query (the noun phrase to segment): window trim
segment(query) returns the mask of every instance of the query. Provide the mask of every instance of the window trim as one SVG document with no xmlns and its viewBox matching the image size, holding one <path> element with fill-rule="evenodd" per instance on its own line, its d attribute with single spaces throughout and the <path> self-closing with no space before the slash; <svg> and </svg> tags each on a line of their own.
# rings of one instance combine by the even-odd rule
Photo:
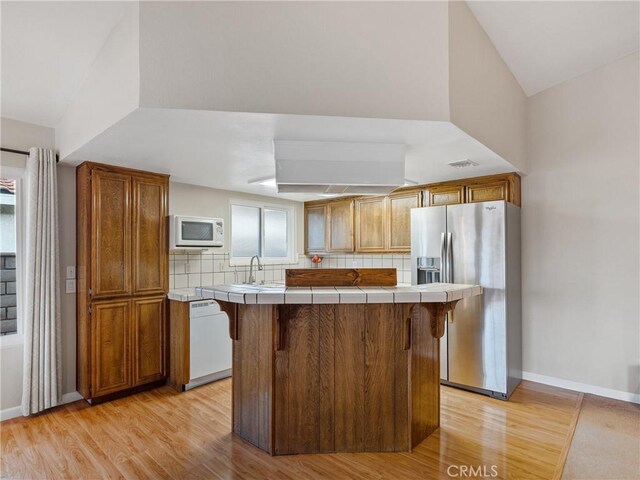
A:
<svg viewBox="0 0 640 480">
<path fill-rule="evenodd" d="M 261 241 L 261 254 L 263 254 L 265 246 L 264 212 L 265 208 L 283 211 L 287 212 L 287 257 L 265 257 L 260 254 L 260 260 L 263 265 L 286 264 L 297 264 L 296 227 L 296 211 L 295 206 L 261 202 L 251 200 L 229 199 L 229 266 L 248 266 L 252 257 L 234 257 L 232 240 L 233 218 L 232 210 L 234 206 L 238 206 L 259 208 L 261 221 L 260 229 Z"/>
<path fill-rule="evenodd" d="M 26 223 L 24 217 L 26 209 L 26 199 L 24 191 L 26 172 L 25 168 L 3 166 L 1 172 L 2 178 L 12 178 L 16 180 L 15 211 L 16 233 L 16 319 L 17 333 L 10 335 L 4 335 L 0 336 L 0 348 L 8 348 L 13 346 L 22 345 L 24 342 L 23 322 L 25 281 L 25 266 L 24 257 L 25 251 L 24 244 Z"/>
</svg>

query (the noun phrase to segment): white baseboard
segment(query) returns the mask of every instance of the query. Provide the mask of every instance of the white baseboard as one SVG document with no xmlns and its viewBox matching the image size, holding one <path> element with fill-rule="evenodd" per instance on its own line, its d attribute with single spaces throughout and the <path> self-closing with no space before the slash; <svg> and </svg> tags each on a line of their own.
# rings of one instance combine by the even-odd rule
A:
<svg viewBox="0 0 640 480">
<path fill-rule="evenodd" d="M 20 405 L 15 407 L 8 408 L 6 409 L 0 410 L 0 422 L 6 420 L 22 416 L 22 409 Z M 63 394 L 60 405 L 75 402 L 84 398 L 76 391 Z"/>
<path fill-rule="evenodd" d="M 575 382 L 558 378 L 546 376 L 528 372 L 523 372 L 523 379 L 534 382 L 580 392 L 592 394 L 600 396 L 624 401 L 633 403 L 640 404 L 640 394 L 638 394 L 610 389 L 592 385 Z"/>
<path fill-rule="evenodd" d="M 0 410 L 0 421 L 2 421 L 18 417 L 22 415 L 22 411 L 21 406 L 17 406 L 17 407 L 8 408 L 6 409 Z"/>
<path fill-rule="evenodd" d="M 79 392 L 76 391 L 72 392 L 66 393 L 62 395 L 61 404 L 65 404 L 74 402 L 75 401 L 81 400 L 83 399 L 82 395 Z"/>
</svg>

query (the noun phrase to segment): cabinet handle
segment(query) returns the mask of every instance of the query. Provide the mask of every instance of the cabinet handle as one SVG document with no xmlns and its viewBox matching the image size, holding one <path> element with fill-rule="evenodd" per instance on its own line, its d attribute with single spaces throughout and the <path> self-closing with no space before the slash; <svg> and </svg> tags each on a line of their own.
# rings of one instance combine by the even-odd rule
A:
<svg viewBox="0 0 640 480">
<path fill-rule="evenodd" d="M 441 233 L 440 248 L 440 263 L 439 282 L 443 283 L 447 283 L 446 262 L 446 252 L 445 233 L 443 232 Z"/>
<path fill-rule="evenodd" d="M 446 283 L 453 283 L 453 261 L 452 238 L 452 233 L 448 231 L 447 236 L 447 243 L 446 247 L 447 255 L 447 263 L 446 261 L 447 269 L 447 274 Z"/>
<path fill-rule="evenodd" d="M 406 350 L 410 350 L 411 346 L 411 317 L 409 317 L 405 319 L 405 334 L 403 350 L 408 351 Z"/>
<path fill-rule="evenodd" d="M 275 312 L 276 338 L 276 351 L 284 351 L 286 348 L 287 322 L 280 313 L 279 307 L 274 307 Z"/>
</svg>

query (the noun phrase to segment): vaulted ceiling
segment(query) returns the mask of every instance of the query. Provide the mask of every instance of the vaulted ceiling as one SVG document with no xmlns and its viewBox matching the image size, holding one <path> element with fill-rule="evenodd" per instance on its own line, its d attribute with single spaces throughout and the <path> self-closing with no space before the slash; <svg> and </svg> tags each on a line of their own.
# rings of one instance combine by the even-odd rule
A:
<svg viewBox="0 0 640 480">
<path fill-rule="evenodd" d="M 639 50 L 640 41 L 640 2 L 634 1 L 468 1 L 467 3 L 525 92 L 529 96 L 607 64 Z"/>
<path fill-rule="evenodd" d="M 92 64 L 128 2 L 108 1 L 44 1 L 38 2 L 2 1 L 0 5 L 1 17 L 1 108 L 3 117 L 54 127 L 81 86 Z M 468 4 L 528 96 L 615 60 L 639 49 L 639 1 L 469 1 Z"/>
<path fill-rule="evenodd" d="M 51 127 L 55 126 L 78 91 L 112 29 L 121 17 L 127 2 L 51 1 L 34 2 L 2 1 L 0 5 L 1 19 L 1 109 L 3 117 Z"/>
<path fill-rule="evenodd" d="M 631 53 L 638 44 L 638 2 L 472 2 L 468 3 L 402 2 L 264 2 L 0 2 L 2 27 L 1 116 L 56 128 L 56 144 L 63 162 L 74 163 L 87 159 L 170 173 L 175 180 L 217 188 L 276 195 L 252 180 L 274 174 L 273 139 L 330 141 L 401 142 L 407 146 L 406 178 L 422 183 L 517 170 L 526 172 L 525 131 L 526 91 L 529 95 Z M 456 171 L 447 163 L 467 158 L 479 164 L 472 171 Z"/>
</svg>

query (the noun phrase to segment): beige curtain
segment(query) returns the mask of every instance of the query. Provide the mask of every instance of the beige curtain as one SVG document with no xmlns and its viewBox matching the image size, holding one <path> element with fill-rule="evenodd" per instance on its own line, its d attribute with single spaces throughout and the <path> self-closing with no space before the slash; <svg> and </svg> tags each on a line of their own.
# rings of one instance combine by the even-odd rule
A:
<svg viewBox="0 0 640 480">
<path fill-rule="evenodd" d="M 61 397 L 60 299 L 59 278 L 56 158 L 53 150 L 32 148 L 27 160 L 26 191 L 26 246 L 25 255 L 26 271 L 24 321 L 24 358 L 22 410 L 25 416 L 59 405 Z"/>
</svg>

